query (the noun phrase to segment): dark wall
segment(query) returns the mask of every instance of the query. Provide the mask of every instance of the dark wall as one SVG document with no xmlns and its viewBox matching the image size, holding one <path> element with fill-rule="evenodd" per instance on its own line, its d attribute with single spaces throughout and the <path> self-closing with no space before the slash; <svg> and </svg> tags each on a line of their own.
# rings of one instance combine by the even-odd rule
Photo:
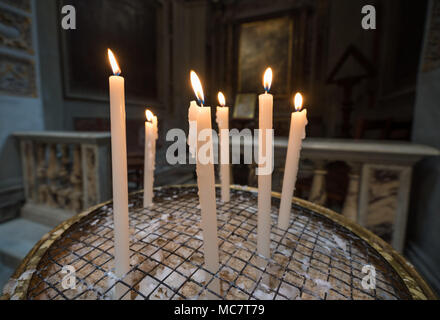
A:
<svg viewBox="0 0 440 320">
<path fill-rule="evenodd" d="M 414 171 L 414 180 L 412 190 L 411 207 L 408 227 L 407 254 L 415 265 L 429 281 L 440 295 L 440 242 L 439 238 L 440 222 L 440 158 L 432 158 L 418 164 Z M 426 25 L 423 56 L 421 60 L 417 91 L 417 97 L 414 115 L 415 119 L 414 123 L 413 142 L 429 145 L 440 149 L 440 109 L 439 105 L 440 97 L 440 56 L 439 52 L 440 26 L 440 0 L 431 0 L 429 4 L 428 19 Z"/>
<path fill-rule="evenodd" d="M 440 221 L 440 159 L 432 158 L 423 161 L 416 166 L 414 173 L 414 179 L 412 188 L 409 220 L 408 225 L 407 245 L 405 254 L 409 257 L 418 270 L 422 273 L 436 291 L 440 294 L 440 243 L 439 239 Z"/>
</svg>

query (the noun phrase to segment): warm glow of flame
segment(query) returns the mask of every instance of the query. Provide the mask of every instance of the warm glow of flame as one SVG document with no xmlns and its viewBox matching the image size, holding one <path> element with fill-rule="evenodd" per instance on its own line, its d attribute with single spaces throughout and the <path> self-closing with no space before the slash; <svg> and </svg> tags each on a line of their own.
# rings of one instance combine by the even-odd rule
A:
<svg viewBox="0 0 440 320">
<path fill-rule="evenodd" d="M 296 93 L 295 97 L 294 98 L 294 102 L 295 110 L 297 111 L 301 111 L 301 110 L 303 106 L 303 97 L 300 92 Z"/>
<path fill-rule="evenodd" d="M 145 115 L 146 113 L 146 118 L 148 122 L 152 122 L 154 118 L 154 117 L 153 113 L 149 110 L 146 110 Z"/>
<path fill-rule="evenodd" d="M 196 96 L 199 102 L 199 103 L 203 105 L 205 101 L 204 100 L 204 95 L 202 85 L 199 78 L 195 72 L 193 71 L 191 71 L 191 83 Z"/>
<path fill-rule="evenodd" d="M 113 70 L 114 75 L 119 75 L 121 74 L 121 70 L 115 57 L 113 53 L 109 48 L 108 51 L 108 55 L 111 66 Z"/>
<path fill-rule="evenodd" d="M 218 95 L 218 100 L 220 104 L 220 106 L 224 107 L 226 104 L 226 100 L 224 94 L 221 92 L 219 92 Z"/>
<path fill-rule="evenodd" d="M 271 88 L 273 76 L 273 73 L 271 68 L 268 68 L 265 72 L 263 80 L 264 87 L 266 92 L 269 92 Z"/>
</svg>

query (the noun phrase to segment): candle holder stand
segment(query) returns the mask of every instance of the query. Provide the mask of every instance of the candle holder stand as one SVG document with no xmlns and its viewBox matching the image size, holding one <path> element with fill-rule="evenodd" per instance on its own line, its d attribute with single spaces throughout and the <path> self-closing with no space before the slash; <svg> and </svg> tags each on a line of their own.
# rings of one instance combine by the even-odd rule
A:
<svg viewBox="0 0 440 320">
<path fill-rule="evenodd" d="M 112 299 L 115 285 L 122 285 L 125 291 L 124 298 L 143 300 L 148 299 L 204 299 L 208 297 L 222 299 L 274 299 L 278 300 L 381 299 L 436 299 L 435 295 L 409 263 L 382 240 L 359 226 L 351 223 L 342 216 L 322 207 L 297 199 L 292 200 L 292 213 L 288 231 L 276 228 L 280 194 L 273 193 L 272 201 L 271 259 L 260 258 L 256 251 L 257 207 L 257 193 L 255 189 L 244 187 L 232 187 L 230 203 L 220 203 L 220 189 L 217 188 L 217 207 L 220 265 L 220 269 L 215 275 L 204 268 L 203 240 L 200 225 L 200 210 L 196 186 L 172 186 L 155 189 L 154 207 L 143 209 L 142 191 L 130 195 L 130 273 L 123 279 L 118 279 L 113 275 L 114 251 L 112 202 L 101 204 L 65 222 L 43 238 L 26 257 L 7 285 L 2 299 L 41 299 L 60 300 L 83 299 L 93 300 Z M 221 293 L 209 291 L 209 285 L 215 278 L 220 279 Z M 67 276 L 73 276 L 75 288 L 65 288 Z M 70 274 L 62 270 L 69 266 L 75 271 Z M 376 283 L 367 280 L 372 271 Z"/>
</svg>

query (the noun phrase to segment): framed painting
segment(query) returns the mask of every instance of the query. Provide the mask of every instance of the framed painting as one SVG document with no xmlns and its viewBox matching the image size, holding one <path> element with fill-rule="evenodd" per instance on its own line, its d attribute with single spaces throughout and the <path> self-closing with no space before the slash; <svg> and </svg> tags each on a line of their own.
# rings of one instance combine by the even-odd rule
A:
<svg viewBox="0 0 440 320">
<path fill-rule="evenodd" d="M 257 95 L 255 94 L 238 94 L 236 98 L 233 115 L 233 119 L 238 120 L 250 120 L 254 119 L 257 100 Z"/>
<path fill-rule="evenodd" d="M 116 1 L 96 0 L 92 1 L 74 0 L 59 0 L 59 5 L 72 5 L 82 14 L 77 14 L 76 30 L 61 30 L 61 39 L 63 63 L 64 89 L 66 98 L 71 99 L 108 101 L 108 77 L 112 74 L 107 55 L 107 48 L 111 48 L 116 55 L 126 82 L 126 97 L 128 103 L 145 105 L 144 104 L 158 101 L 157 42 L 157 15 L 158 5 L 156 1 L 134 0 L 120 0 Z"/>
<path fill-rule="evenodd" d="M 289 16 L 285 16 L 271 19 L 252 22 L 245 22 L 240 25 L 239 34 L 238 54 L 239 58 L 238 75 L 238 93 L 253 92 L 263 92 L 263 86 L 262 80 L 265 69 L 270 66 L 273 70 L 274 74 L 274 80 L 271 91 L 280 98 L 289 96 L 291 89 L 292 57 L 293 47 L 293 19 Z"/>
</svg>

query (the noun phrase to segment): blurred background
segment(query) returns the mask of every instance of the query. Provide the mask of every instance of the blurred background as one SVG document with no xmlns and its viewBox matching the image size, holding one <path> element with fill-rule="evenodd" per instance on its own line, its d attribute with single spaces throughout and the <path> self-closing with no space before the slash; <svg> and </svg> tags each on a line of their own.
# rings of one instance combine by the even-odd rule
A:
<svg viewBox="0 0 440 320">
<path fill-rule="evenodd" d="M 230 128 L 258 128 L 257 94 L 263 93 L 262 76 L 266 66 L 274 69 L 273 93 L 275 97 L 274 126 L 277 138 L 276 167 L 273 178 L 274 191 L 281 191 L 293 93 L 303 92 L 309 119 L 296 195 L 337 211 L 374 232 L 407 257 L 439 293 L 440 289 L 440 160 L 440 107 L 440 0 L 434 0 L 205 0 L 0 0 L 0 287 L 43 234 L 65 219 L 111 197 L 108 79 L 111 73 L 107 58 L 107 47 L 115 52 L 126 81 L 128 158 L 130 190 L 142 189 L 145 107 L 150 108 L 159 118 L 159 134 L 156 176 L 156 185 L 195 183 L 194 167 L 189 165 L 171 166 L 165 161 L 167 131 L 172 128 L 187 129 L 188 103 L 195 98 L 188 78 L 190 70 L 196 70 L 204 86 L 207 105 L 217 106 L 217 91 L 223 91 L 231 108 Z M 233 166 L 231 174 L 234 183 L 255 186 L 254 164 Z M 61 26 L 65 15 L 60 12 L 65 5 L 74 6 L 76 13 L 76 29 L 64 30 Z M 376 29 L 365 30 L 361 23 L 365 16 L 361 9 L 367 5 L 375 7 Z"/>
</svg>

